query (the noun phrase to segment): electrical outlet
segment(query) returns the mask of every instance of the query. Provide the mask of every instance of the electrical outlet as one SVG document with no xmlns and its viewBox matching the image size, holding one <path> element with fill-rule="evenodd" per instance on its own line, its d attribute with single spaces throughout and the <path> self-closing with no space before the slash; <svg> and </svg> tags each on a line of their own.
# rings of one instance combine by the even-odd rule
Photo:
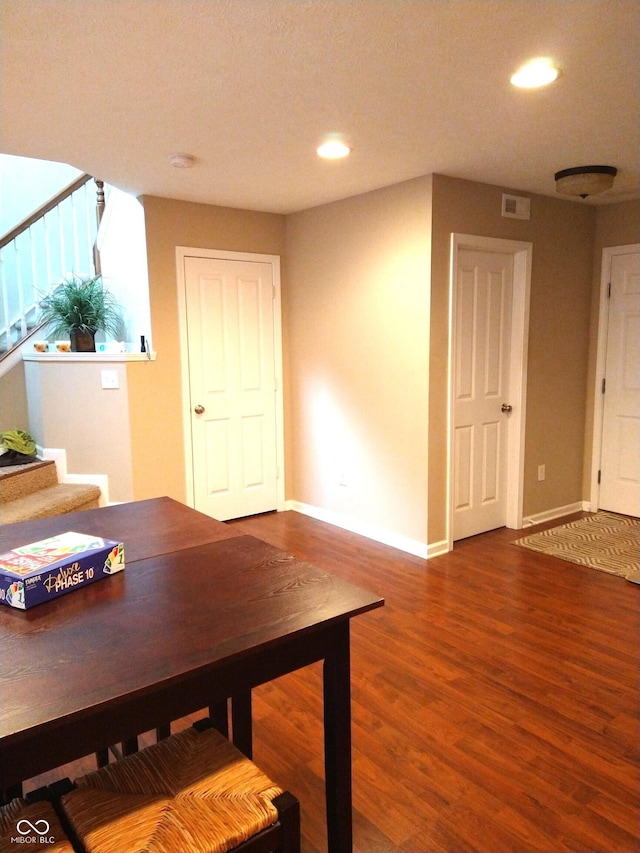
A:
<svg viewBox="0 0 640 853">
<path fill-rule="evenodd" d="M 538 481 L 544 481 L 546 476 L 546 472 L 544 464 L 538 466 Z"/>
</svg>

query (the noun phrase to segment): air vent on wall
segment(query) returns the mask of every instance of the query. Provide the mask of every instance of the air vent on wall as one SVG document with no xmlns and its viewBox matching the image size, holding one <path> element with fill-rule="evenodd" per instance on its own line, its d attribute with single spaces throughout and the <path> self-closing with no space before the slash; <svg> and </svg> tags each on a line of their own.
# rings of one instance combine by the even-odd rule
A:
<svg viewBox="0 0 640 853">
<path fill-rule="evenodd" d="M 516 196 L 514 195 L 502 194 L 502 217 L 513 218 L 525 220 L 530 220 L 530 199 L 526 197 Z"/>
</svg>

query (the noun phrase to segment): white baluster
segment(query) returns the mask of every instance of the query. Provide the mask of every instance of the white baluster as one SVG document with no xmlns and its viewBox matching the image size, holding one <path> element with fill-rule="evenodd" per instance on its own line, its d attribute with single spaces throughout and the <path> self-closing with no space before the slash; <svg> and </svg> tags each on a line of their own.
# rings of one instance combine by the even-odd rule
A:
<svg viewBox="0 0 640 853">
<path fill-rule="evenodd" d="M 16 277 L 18 292 L 18 299 L 19 317 L 16 319 L 20 321 L 21 336 L 26 335 L 26 323 L 24 317 L 24 302 L 23 281 L 21 257 L 21 253 L 18 244 L 18 237 L 14 241 L 16 257 Z"/>
<path fill-rule="evenodd" d="M 43 218 L 45 249 L 46 277 L 46 287 L 49 288 L 52 282 L 52 270 L 51 253 L 50 230 L 49 224 L 50 222 L 50 214 L 46 214 Z"/>
<path fill-rule="evenodd" d="M 4 334 L 6 340 L 5 342 L 7 349 L 11 346 L 11 341 L 8 296 L 8 291 L 6 279 L 6 272 L 4 264 L 0 260 L 0 281 L 2 294 L 3 320 L 3 324 L 0 330 L 0 334 Z"/>
<path fill-rule="evenodd" d="M 31 294 L 31 298 L 28 311 L 32 305 L 37 305 L 38 301 L 38 276 L 37 253 L 41 248 L 34 235 L 34 225 L 29 228 L 30 249 L 31 259 L 31 285 L 32 283 Z"/>
<path fill-rule="evenodd" d="M 90 183 L 83 184 L 84 220 L 86 235 L 87 263 L 86 269 L 89 271 L 94 268 L 93 247 L 94 239 L 92 225 L 93 220 L 92 201 L 92 194 L 90 191 Z"/>
<path fill-rule="evenodd" d="M 78 236 L 77 196 L 77 192 L 70 196 L 71 210 L 71 216 L 73 243 L 74 271 L 77 274 L 82 274 L 83 270 L 81 265 L 79 241 Z"/>
</svg>

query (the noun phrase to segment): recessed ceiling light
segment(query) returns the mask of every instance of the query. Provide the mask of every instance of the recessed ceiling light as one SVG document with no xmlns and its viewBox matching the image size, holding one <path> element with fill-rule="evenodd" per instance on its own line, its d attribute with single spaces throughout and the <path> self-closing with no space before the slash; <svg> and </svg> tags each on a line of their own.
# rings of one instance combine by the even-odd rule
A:
<svg viewBox="0 0 640 853">
<path fill-rule="evenodd" d="M 317 153 L 321 158 L 328 159 L 338 159 L 346 157 L 350 154 L 352 149 L 345 143 L 341 140 L 337 139 L 330 139 L 321 144 L 317 149 Z"/>
<path fill-rule="evenodd" d="M 511 78 L 511 83 L 515 86 L 521 88 L 535 88 L 547 85 L 555 81 L 561 73 L 559 68 L 555 67 L 550 59 L 546 58 L 537 58 L 521 67 Z"/>
<path fill-rule="evenodd" d="M 177 168 L 189 168 L 193 166 L 195 162 L 195 158 L 192 155 L 175 153 L 168 156 L 168 160 L 171 165 Z"/>
</svg>

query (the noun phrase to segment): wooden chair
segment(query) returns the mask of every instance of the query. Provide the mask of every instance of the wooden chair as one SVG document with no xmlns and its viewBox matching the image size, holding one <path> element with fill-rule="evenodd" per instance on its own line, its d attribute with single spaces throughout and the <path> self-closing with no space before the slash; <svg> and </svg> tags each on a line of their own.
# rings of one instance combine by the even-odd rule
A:
<svg viewBox="0 0 640 853">
<path fill-rule="evenodd" d="M 231 711 L 233 726 L 233 741 L 247 757 L 252 758 L 251 689 L 237 695 L 231 700 L 222 700 L 209 708 L 209 717 L 213 724 L 225 737 L 229 737 L 229 704 L 231 704 Z M 117 760 L 135 753 L 139 750 L 138 736 L 133 736 L 118 744 L 112 745 L 96 752 L 96 761 L 98 769 L 109 764 L 110 753 Z M 171 724 L 167 723 L 156 728 L 155 732 L 157 742 L 171 735 Z M 15 797 L 21 794 L 16 792 Z"/>
<path fill-rule="evenodd" d="M 17 798 L 0 807 L 0 850 L 4 853 L 16 853 L 27 850 L 37 853 L 74 853 L 74 849 L 60 822 L 52 804 L 44 799 L 37 799 L 37 795 L 42 791 L 46 792 L 46 788 L 28 795 L 27 799 Z"/>
<path fill-rule="evenodd" d="M 79 779 L 58 799 L 72 838 L 76 837 L 86 853 L 120 853 L 127 850 L 146 851 L 150 849 L 167 853 L 225 853 L 229 851 L 260 853 L 300 853 L 299 803 L 290 793 L 284 792 L 206 720 Z"/>
</svg>

